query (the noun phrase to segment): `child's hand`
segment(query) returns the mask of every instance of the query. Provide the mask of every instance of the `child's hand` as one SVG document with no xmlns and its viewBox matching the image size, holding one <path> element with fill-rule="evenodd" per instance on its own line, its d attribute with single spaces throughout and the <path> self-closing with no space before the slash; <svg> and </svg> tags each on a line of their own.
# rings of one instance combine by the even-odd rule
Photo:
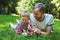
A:
<svg viewBox="0 0 60 40">
<path fill-rule="evenodd" d="M 29 24 L 28 27 L 29 30 L 33 29 L 32 28 L 32 24 Z"/>
</svg>

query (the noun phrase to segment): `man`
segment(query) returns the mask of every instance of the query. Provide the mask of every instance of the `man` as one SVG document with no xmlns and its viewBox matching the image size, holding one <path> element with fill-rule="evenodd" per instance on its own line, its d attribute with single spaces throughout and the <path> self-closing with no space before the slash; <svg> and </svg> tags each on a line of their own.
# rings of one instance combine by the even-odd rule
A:
<svg viewBox="0 0 60 40">
<path fill-rule="evenodd" d="M 45 14 L 45 6 L 41 3 L 36 3 L 34 7 L 33 8 L 33 14 L 30 15 L 30 19 L 34 26 L 40 29 L 40 31 L 38 31 L 38 34 L 46 34 L 46 35 L 50 34 L 53 27 L 52 27 L 54 23 L 53 16 L 50 14 Z"/>
</svg>

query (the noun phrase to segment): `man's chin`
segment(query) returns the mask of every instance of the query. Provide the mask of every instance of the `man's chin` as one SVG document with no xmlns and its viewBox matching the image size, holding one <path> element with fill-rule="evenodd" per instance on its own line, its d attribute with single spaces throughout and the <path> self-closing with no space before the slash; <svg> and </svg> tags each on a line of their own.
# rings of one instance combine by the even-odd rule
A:
<svg viewBox="0 0 60 40">
<path fill-rule="evenodd" d="M 40 20 L 42 19 L 40 18 L 36 20 L 40 22 L 44 20 Z"/>
</svg>

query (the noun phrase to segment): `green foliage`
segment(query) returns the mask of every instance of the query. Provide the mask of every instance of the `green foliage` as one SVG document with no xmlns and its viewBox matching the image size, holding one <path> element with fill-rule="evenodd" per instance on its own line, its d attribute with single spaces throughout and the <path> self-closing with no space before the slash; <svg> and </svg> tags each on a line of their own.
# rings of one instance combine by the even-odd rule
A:
<svg viewBox="0 0 60 40">
<path fill-rule="evenodd" d="M 55 8 L 53 9 L 53 13 L 55 13 L 56 18 L 60 19 L 60 0 L 53 0 L 51 3 L 55 5 Z"/>
<path fill-rule="evenodd" d="M 16 4 L 18 4 L 16 8 L 17 12 L 17 13 L 21 13 L 21 10 L 26 10 L 30 12 L 32 12 L 32 9 L 36 2 L 37 3 L 43 3 L 46 7 L 46 13 L 53 14 L 55 18 L 56 18 L 60 19 L 60 1 L 58 0 L 21 0 L 21 1 Z"/>
<path fill-rule="evenodd" d="M 5 14 L 16 13 L 15 7 L 17 6 L 17 2 L 20 0 L 0 0 L 0 14 L 4 14 L 5 12 Z"/>
<path fill-rule="evenodd" d="M 9 14 L 13 13 L 20 14 L 22 10 L 26 10 L 30 12 L 31 14 L 32 10 L 32 9 L 36 2 L 37 3 L 43 3 L 46 7 L 46 13 L 49 13 L 54 15 L 54 17 L 60 19 L 60 0 L 0 0 L 0 14 Z"/>
<path fill-rule="evenodd" d="M 22 10 L 26 10 L 30 12 L 32 12 L 32 9 L 34 5 L 37 0 L 22 0 L 16 4 L 18 4 L 18 7 L 17 5 L 16 9 L 18 13 L 21 13 Z"/>
</svg>

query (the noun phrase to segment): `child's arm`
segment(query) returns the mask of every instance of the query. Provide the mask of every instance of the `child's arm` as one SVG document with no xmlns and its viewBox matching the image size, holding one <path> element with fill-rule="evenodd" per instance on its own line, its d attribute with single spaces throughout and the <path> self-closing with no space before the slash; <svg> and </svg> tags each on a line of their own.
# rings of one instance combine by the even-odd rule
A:
<svg viewBox="0 0 60 40">
<path fill-rule="evenodd" d="M 16 30 L 20 29 L 21 25 L 21 22 L 20 22 L 18 23 L 17 24 L 15 30 Z"/>
<path fill-rule="evenodd" d="M 11 21 L 9 24 L 9 26 L 13 29 L 17 28 L 16 27 L 16 25 L 13 25 Z"/>
</svg>

